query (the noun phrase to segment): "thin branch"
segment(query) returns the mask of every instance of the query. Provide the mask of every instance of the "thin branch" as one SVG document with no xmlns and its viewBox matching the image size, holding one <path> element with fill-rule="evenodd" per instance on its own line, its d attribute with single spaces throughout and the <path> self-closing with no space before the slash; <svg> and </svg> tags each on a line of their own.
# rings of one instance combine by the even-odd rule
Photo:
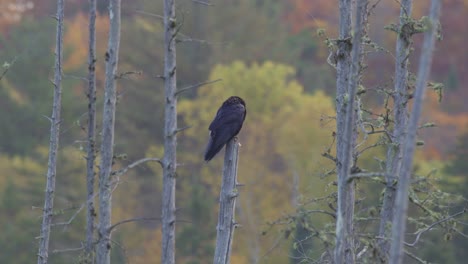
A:
<svg viewBox="0 0 468 264">
<path fill-rule="evenodd" d="M 320 213 L 328 215 L 334 218 L 336 218 L 336 214 L 331 212 L 329 212 L 325 210 L 306 210 L 308 211 L 303 212 L 307 214 L 312 213 Z"/>
<path fill-rule="evenodd" d="M 72 215 L 68 221 L 64 222 L 59 222 L 52 224 L 51 225 L 51 226 L 55 226 L 70 225 L 76 217 L 81 211 L 89 201 L 94 200 L 97 195 L 97 193 L 94 193 L 93 196 L 86 200 L 88 201 L 84 202 L 83 202 L 76 212 Z M 37 209 L 40 207 L 33 207 L 33 209 Z"/>
<path fill-rule="evenodd" d="M 48 121 L 52 123 L 53 122 L 52 118 L 48 117 L 50 116 L 43 115 L 42 116 L 48 120 Z"/>
<path fill-rule="evenodd" d="M 176 39 L 176 43 L 191 42 L 196 42 L 206 44 L 211 44 L 211 42 L 205 40 L 193 38 L 187 35 L 177 31 L 176 34 L 180 35 L 181 36 L 185 38 L 181 39 Z M 161 21 L 161 24 L 163 22 L 164 18 L 163 16 L 140 10 L 135 10 L 135 12 L 141 14 L 146 15 L 157 18 Z M 215 4 L 211 4 L 209 5 L 213 5 Z"/>
<path fill-rule="evenodd" d="M 372 172 L 368 173 L 358 173 L 350 175 L 350 176 L 347 181 L 349 183 L 356 179 L 365 178 L 366 178 L 385 177 L 386 173 L 384 172 Z"/>
<path fill-rule="evenodd" d="M 114 229 L 120 225 L 127 223 L 133 222 L 146 221 L 159 221 L 162 219 L 159 217 L 141 217 L 137 218 L 133 218 L 120 221 L 116 223 L 111 226 L 110 226 L 108 231 L 110 232 Z"/>
<path fill-rule="evenodd" d="M 122 244 L 117 241 L 113 239 L 110 239 L 110 242 L 115 245 L 121 250 L 121 254 L 123 257 L 124 258 L 123 262 L 126 263 L 130 263 L 127 253 L 127 252 L 126 248 Z"/>
<path fill-rule="evenodd" d="M 452 228 L 452 230 L 456 232 L 458 234 L 467 239 L 468 239 L 468 235 L 455 228 Z"/>
<path fill-rule="evenodd" d="M 161 20 L 161 22 L 163 21 L 164 17 L 161 15 L 155 14 L 148 12 L 140 10 L 135 10 L 135 12 L 141 14 L 157 18 Z"/>
<path fill-rule="evenodd" d="M 386 145 L 386 142 L 384 142 L 378 141 L 380 142 L 376 142 L 376 143 L 363 148 L 364 149 L 362 149 L 355 154 L 356 156 L 357 157 L 358 157 L 363 153 L 368 150 L 379 146 Z M 361 143 L 365 143 L 365 141 L 364 141 Z M 360 143 L 359 145 L 361 145 Z"/>
<path fill-rule="evenodd" d="M 62 253 L 69 252 L 80 251 L 84 249 L 84 246 L 80 246 L 82 247 L 74 248 L 60 249 L 56 249 L 51 252 L 53 254 Z"/>
<path fill-rule="evenodd" d="M 356 259 L 360 259 L 367 251 L 369 248 L 369 246 L 367 245 L 356 255 Z"/>
<path fill-rule="evenodd" d="M 322 156 L 331 160 L 335 163 L 337 162 L 337 159 L 333 156 L 327 152 L 325 152 L 321 154 Z"/>
<path fill-rule="evenodd" d="M 206 40 L 194 38 L 191 37 L 186 34 L 180 32 L 178 33 L 182 38 L 178 38 L 176 39 L 176 43 L 193 42 L 197 42 L 201 44 L 207 44 L 211 45 L 213 43 L 211 42 Z"/>
<path fill-rule="evenodd" d="M 10 62 L 4 62 L 3 66 L 1 66 L 5 69 L 4 70 L 0 76 L 0 80 L 2 80 L 9 70 L 14 64 L 17 60 L 17 57 L 16 57 Z"/>
<path fill-rule="evenodd" d="M 83 209 L 87 203 L 88 202 L 83 202 L 76 212 L 72 215 L 68 221 L 64 222 L 60 222 L 52 224 L 50 225 L 53 226 L 61 226 L 65 225 L 66 226 L 70 225 L 77 216 Z M 93 196 L 93 197 L 94 198 L 96 195 Z"/>
<path fill-rule="evenodd" d="M 129 75 L 142 75 L 142 71 L 125 71 L 127 72 L 120 73 L 115 76 L 116 79 L 122 79 L 128 76 Z"/>
<path fill-rule="evenodd" d="M 454 218 L 467 212 L 467 210 L 465 207 L 463 210 L 447 217 L 435 222 L 426 228 L 422 230 L 416 232 L 417 235 L 413 243 L 404 243 L 406 246 L 413 247 L 418 243 L 420 238 L 422 234 L 432 229 L 433 227 L 442 223 L 450 220 Z"/>
<path fill-rule="evenodd" d="M 271 247 L 268 249 L 267 250 L 262 256 L 260 256 L 259 260 L 260 260 L 264 258 L 268 255 L 275 249 L 279 246 L 282 240 L 283 236 L 281 235 L 282 236 L 278 236 L 278 237 Z"/>
<path fill-rule="evenodd" d="M 411 258 L 419 262 L 420 263 L 427 264 L 428 262 L 418 257 L 412 253 L 408 251 L 405 250 L 405 254 L 409 256 Z"/>
<path fill-rule="evenodd" d="M 174 131 L 174 134 L 176 134 L 186 130 L 192 127 L 190 124 L 189 126 L 185 126 L 177 129 Z"/>
<path fill-rule="evenodd" d="M 127 223 L 145 221 L 161 221 L 162 218 L 160 217 L 139 217 L 137 218 L 132 218 L 123 220 L 116 223 L 109 228 L 109 232 L 110 232 L 118 226 Z M 177 220 L 174 222 L 181 223 L 192 223 L 191 221 L 185 220 Z"/>
<path fill-rule="evenodd" d="M 73 75 L 65 74 L 63 74 L 63 77 L 73 79 L 84 81 L 88 82 L 88 79 L 85 77 Z"/>
<path fill-rule="evenodd" d="M 189 86 L 179 89 L 176 91 L 175 96 L 177 96 L 182 93 L 189 90 L 201 87 L 202 86 L 218 82 L 222 80 L 223 79 L 218 79 L 210 81 L 202 82 Z"/>
<path fill-rule="evenodd" d="M 156 158 L 143 158 L 132 163 L 126 167 L 116 171 L 112 172 L 111 176 L 120 176 L 126 173 L 127 173 L 128 170 L 133 168 L 141 164 L 146 162 L 153 161 L 158 162 L 162 167 L 162 162 L 160 159 Z"/>
<path fill-rule="evenodd" d="M 207 6 L 214 6 L 214 4 L 212 3 L 207 2 L 198 0 L 192 0 L 193 2 L 199 4 Z"/>
</svg>

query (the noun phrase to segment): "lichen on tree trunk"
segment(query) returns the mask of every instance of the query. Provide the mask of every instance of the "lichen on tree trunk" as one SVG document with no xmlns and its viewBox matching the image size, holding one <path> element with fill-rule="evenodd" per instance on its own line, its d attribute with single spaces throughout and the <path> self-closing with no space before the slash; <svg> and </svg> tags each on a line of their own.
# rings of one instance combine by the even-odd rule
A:
<svg viewBox="0 0 468 264">
<path fill-rule="evenodd" d="M 392 233 L 392 241 L 390 251 L 390 264 L 398 264 L 402 263 L 404 254 L 404 244 L 408 203 L 408 194 L 411 178 L 411 174 L 415 148 L 416 134 L 418 130 L 418 123 L 421 112 L 425 90 L 426 90 L 427 82 L 430 72 L 433 52 L 435 43 L 435 37 L 438 25 L 438 21 L 440 10 L 440 0 L 432 0 L 430 14 L 430 24 L 428 29 L 425 33 L 419 64 L 414 101 L 408 126 L 406 137 L 404 142 L 403 155 L 400 171 L 396 201 L 395 202 L 395 212 L 393 220 Z"/>
</svg>

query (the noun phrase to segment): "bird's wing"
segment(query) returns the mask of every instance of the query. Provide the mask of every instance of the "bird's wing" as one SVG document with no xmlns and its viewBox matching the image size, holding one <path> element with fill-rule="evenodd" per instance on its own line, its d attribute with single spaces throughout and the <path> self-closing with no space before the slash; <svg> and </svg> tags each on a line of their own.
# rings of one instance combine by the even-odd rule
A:
<svg viewBox="0 0 468 264">
<path fill-rule="evenodd" d="M 225 107 L 221 107 L 218 111 L 214 119 L 210 125 L 209 128 L 210 131 L 215 131 L 219 128 L 223 127 L 227 125 L 238 125 L 241 127 L 245 117 L 245 108 L 244 106 L 240 104 L 235 104 L 237 105 L 232 105 Z"/>
</svg>

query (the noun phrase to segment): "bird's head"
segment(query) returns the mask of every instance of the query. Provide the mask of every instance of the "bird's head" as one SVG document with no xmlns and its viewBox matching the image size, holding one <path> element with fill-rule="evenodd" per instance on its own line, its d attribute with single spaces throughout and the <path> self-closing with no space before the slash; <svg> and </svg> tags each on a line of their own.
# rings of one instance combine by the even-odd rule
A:
<svg viewBox="0 0 468 264">
<path fill-rule="evenodd" d="M 245 101 L 241 98 L 237 96 L 232 96 L 228 98 L 224 103 L 224 105 L 230 105 L 241 104 L 245 107 L 246 106 Z"/>
</svg>

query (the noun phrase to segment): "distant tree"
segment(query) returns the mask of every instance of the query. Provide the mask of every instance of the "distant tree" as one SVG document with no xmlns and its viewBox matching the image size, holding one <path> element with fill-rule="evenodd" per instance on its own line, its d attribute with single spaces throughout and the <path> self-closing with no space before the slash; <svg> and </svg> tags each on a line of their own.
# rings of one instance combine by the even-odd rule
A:
<svg viewBox="0 0 468 264">
<path fill-rule="evenodd" d="M 390 224 L 393 219 L 395 207 L 396 190 L 395 185 L 398 180 L 398 175 L 401 164 L 403 144 L 406 135 L 406 131 L 408 115 L 408 101 L 409 99 L 407 86 L 409 73 L 408 66 L 409 55 L 412 42 L 411 38 L 414 33 L 409 30 L 409 25 L 412 13 L 412 0 L 402 0 L 401 7 L 398 30 L 396 49 L 395 72 L 393 96 L 394 106 L 394 120 L 393 129 L 391 132 L 391 143 L 388 148 L 386 159 L 386 186 L 381 210 L 380 214 L 381 218 L 379 228 L 379 236 L 383 238 L 379 243 L 381 253 L 385 256 L 389 256 L 390 242 L 389 238 L 390 230 Z"/>
<path fill-rule="evenodd" d="M 42 223 L 40 231 L 37 264 L 44 264 L 48 263 L 49 246 L 50 232 L 53 215 L 55 187 L 56 183 L 57 160 L 58 147 L 59 143 L 61 118 L 62 80 L 63 29 L 64 17 L 64 0 L 57 0 L 57 13 L 56 17 L 57 21 L 56 44 L 55 53 L 55 69 L 53 85 L 54 85 L 54 95 L 52 111 L 52 115 L 49 119 L 51 124 L 50 133 L 49 155 L 46 185 L 44 203 L 44 208 L 42 212 Z"/>
<path fill-rule="evenodd" d="M 339 5 L 340 7 L 340 38 L 337 43 L 338 49 L 336 56 L 337 80 L 337 109 L 336 113 L 337 131 L 336 135 L 337 139 L 336 148 L 337 184 L 338 188 L 337 195 L 336 243 L 334 255 L 335 263 L 355 263 L 354 221 L 355 183 L 349 180 L 351 172 L 351 167 L 356 165 L 354 159 L 356 134 L 355 99 L 358 85 L 360 84 L 361 74 L 361 63 L 363 45 L 362 40 L 364 34 L 367 12 L 367 0 L 361 0 L 357 2 L 356 19 L 354 30 L 354 35 L 351 39 L 351 2 L 347 0 L 342 0 Z"/>
<path fill-rule="evenodd" d="M 111 174 L 114 161 L 114 131 L 115 127 L 116 97 L 116 81 L 120 42 L 121 6 L 121 0 L 109 0 L 109 15 L 110 23 L 108 45 L 105 58 L 106 62 L 106 66 L 104 104 L 102 127 L 101 160 L 100 164 L 99 185 L 99 214 L 98 241 L 96 259 L 98 264 L 110 264 L 111 240 L 111 230 L 112 196 L 113 186 Z"/>
<path fill-rule="evenodd" d="M 96 0 L 89 0 L 89 36 L 88 71 L 88 90 L 87 94 L 88 100 L 88 114 L 87 157 L 86 156 L 87 164 L 87 197 L 86 195 L 87 203 L 87 219 L 85 252 L 88 257 L 94 258 L 94 242 L 95 238 L 94 233 L 95 217 L 97 213 L 94 206 L 95 199 L 94 195 L 95 179 L 96 137 L 96 78 L 95 74 L 96 54 L 96 35 L 95 31 L 96 9 Z"/>
<path fill-rule="evenodd" d="M 426 87 L 430 72 L 432 60 L 432 53 L 434 49 L 439 18 L 440 6 L 441 4 L 439 0 L 432 0 L 430 14 L 421 54 L 417 79 L 414 102 L 404 141 L 404 147 L 402 150 L 402 163 L 399 170 L 398 187 L 395 203 L 395 213 L 392 224 L 392 241 L 390 251 L 390 257 L 389 262 L 393 264 L 399 264 L 403 262 L 404 250 L 404 240 L 405 238 L 409 193 L 414 154 L 416 143 L 416 135 L 419 128 L 419 121 Z"/>
<path fill-rule="evenodd" d="M 163 76 L 165 96 L 164 133 L 164 156 L 162 161 L 163 173 L 162 213 L 162 247 L 161 262 L 167 264 L 175 264 L 175 243 L 176 211 L 175 203 L 177 159 L 176 158 L 177 136 L 178 131 L 177 122 L 177 84 L 176 47 L 176 38 L 180 25 L 176 18 L 175 7 L 175 0 L 164 0 L 164 72 Z"/>
</svg>

